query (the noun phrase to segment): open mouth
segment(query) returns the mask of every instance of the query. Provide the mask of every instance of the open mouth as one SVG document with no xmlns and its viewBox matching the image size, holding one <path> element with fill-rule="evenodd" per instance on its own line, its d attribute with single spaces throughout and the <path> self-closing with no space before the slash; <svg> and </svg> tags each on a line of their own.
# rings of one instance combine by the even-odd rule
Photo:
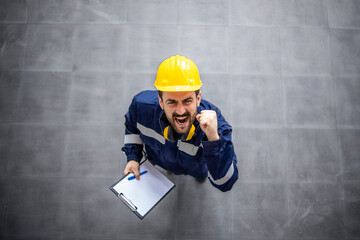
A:
<svg viewBox="0 0 360 240">
<path fill-rule="evenodd" d="M 186 123 L 188 119 L 188 116 L 178 116 L 180 117 L 175 117 L 175 121 L 179 124 L 182 125 Z"/>
</svg>

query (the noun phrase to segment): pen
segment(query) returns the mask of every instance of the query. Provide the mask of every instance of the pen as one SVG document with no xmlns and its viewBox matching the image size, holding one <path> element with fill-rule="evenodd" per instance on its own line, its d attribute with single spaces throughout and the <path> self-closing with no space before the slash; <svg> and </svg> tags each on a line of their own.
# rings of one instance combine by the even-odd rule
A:
<svg viewBox="0 0 360 240">
<path fill-rule="evenodd" d="M 128 180 L 132 180 L 135 179 L 135 175 L 128 177 Z M 140 172 L 140 175 L 142 175 L 148 172 L 146 171 L 142 171 L 144 172 Z"/>
</svg>

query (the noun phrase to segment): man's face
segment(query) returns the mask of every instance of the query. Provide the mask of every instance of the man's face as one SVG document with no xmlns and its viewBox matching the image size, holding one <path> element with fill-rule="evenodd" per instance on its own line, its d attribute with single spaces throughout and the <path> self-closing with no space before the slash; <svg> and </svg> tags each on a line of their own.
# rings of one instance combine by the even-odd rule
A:
<svg viewBox="0 0 360 240">
<path fill-rule="evenodd" d="M 190 92 L 163 92 L 162 99 L 159 96 L 159 103 L 161 107 L 164 111 L 167 118 L 171 125 L 177 133 L 182 134 L 187 133 L 190 129 L 194 121 L 197 114 L 197 107 L 199 107 L 201 98 L 201 92 L 196 96 L 194 91 Z"/>
</svg>

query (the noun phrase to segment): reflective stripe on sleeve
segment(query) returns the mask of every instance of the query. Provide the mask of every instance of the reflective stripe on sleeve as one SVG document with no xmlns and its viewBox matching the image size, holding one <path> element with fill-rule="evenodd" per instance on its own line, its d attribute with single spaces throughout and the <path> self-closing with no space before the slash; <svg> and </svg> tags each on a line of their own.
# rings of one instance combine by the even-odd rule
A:
<svg viewBox="0 0 360 240">
<path fill-rule="evenodd" d="M 141 139 L 139 134 L 127 134 L 129 135 L 125 135 L 124 140 L 124 144 L 140 144 L 142 145 L 143 143 Z"/>
<path fill-rule="evenodd" d="M 221 179 L 215 180 L 213 179 L 210 173 L 208 174 L 210 175 L 208 175 L 211 181 L 217 185 L 221 185 L 226 183 L 232 176 L 234 172 L 234 168 L 233 163 L 232 163 L 224 177 L 220 178 Z"/>
</svg>

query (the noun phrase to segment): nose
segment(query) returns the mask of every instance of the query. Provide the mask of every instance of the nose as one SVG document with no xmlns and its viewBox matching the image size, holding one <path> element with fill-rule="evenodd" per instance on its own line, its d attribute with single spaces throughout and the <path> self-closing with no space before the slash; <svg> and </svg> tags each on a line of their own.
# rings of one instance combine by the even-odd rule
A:
<svg viewBox="0 0 360 240">
<path fill-rule="evenodd" d="M 186 113 L 186 110 L 183 104 L 181 102 L 179 103 L 178 104 L 176 109 L 176 113 L 180 115 L 182 115 Z"/>
</svg>

